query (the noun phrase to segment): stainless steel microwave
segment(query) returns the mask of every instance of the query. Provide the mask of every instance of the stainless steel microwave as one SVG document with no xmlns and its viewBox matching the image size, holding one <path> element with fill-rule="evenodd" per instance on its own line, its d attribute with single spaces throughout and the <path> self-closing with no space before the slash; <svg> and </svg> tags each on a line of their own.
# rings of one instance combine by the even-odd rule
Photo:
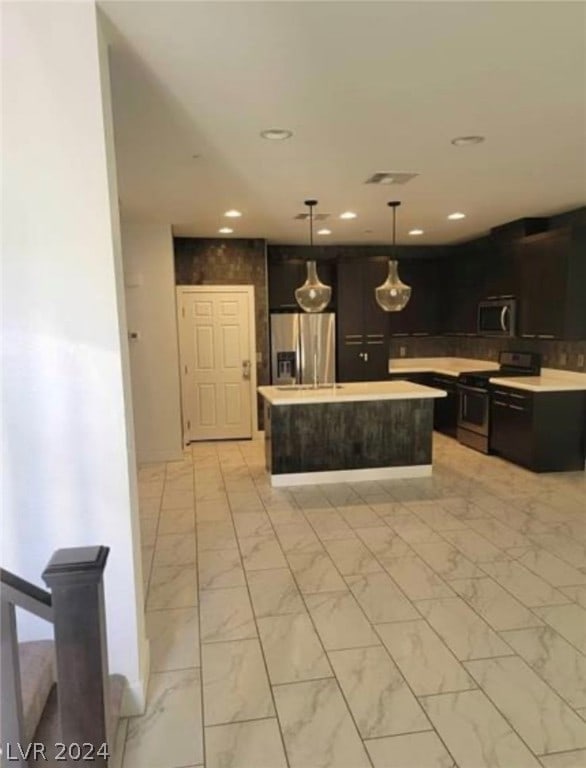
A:
<svg viewBox="0 0 586 768">
<path fill-rule="evenodd" d="M 512 297 L 500 297 L 483 300 L 479 303 L 478 312 L 477 331 L 479 335 L 509 337 L 515 336 L 516 330 L 516 299 Z"/>
</svg>

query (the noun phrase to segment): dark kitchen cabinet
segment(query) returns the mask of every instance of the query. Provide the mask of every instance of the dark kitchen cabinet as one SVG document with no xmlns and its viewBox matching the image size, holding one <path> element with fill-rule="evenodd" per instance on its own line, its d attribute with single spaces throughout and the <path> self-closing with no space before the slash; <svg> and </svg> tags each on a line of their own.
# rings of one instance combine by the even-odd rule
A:
<svg viewBox="0 0 586 768">
<path fill-rule="evenodd" d="M 368 259 L 342 259 L 338 262 L 337 285 L 337 360 L 339 381 L 373 381 L 386 379 L 388 374 L 389 340 L 389 315 L 378 306 L 375 299 L 375 288 L 385 280 L 387 273 L 387 260 L 383 258 L 372 258 Z"/>
<path fill-rule="evenodd" d="M 443 310 L 441 318 L 441 325 L 444 332 L 456 335 L 473 335 L 477 333 L 477 313 L 479 301 L 485 297 L 485 287 L 483 283 L 483 261 L 477 257 L 475 252 L 466 252 L 465 248 L 460 246 L 457 257 L 444 259 L 440 265 L 441 272 L 438 282 L 442 294 Z"/>
<path fill-rule="evenodd" d="M 509 243 L 490 242 L 482 263 L 482 274 L 481 278 L 482 292 L 481 300 L 516 296 L 517 288 L 513 245 Z"/>
<path fill-rule="evenodd" d="M 478 303 L 482 300 L 507 296 L 515 296 L 517 292 L 517 283 L 513 245 L 509 242 L 487 237 L 457 247 L 454 256 L 440 261 L 437 282 L 443 298 L 441 303 L 439 315 L 440 330 L 455 335 L 476 335 L 478 331 L 477 324 Z"/>
<path fill-rule="evenodd" d="M 306 281 L 306 262 L 302 259 L 288 259 L 273 262 L 268 264 L 268 277 L 269 309 L 273 311 L 277 310 L 300 311 L 295 298 L 295 290 Z M 335 266 L 334 262 L 318 261 L 317 266 L 318 276 L 323 283 L 332 286 L 332 298 L 327 309 L 332 310 L 335 299 Z"/>
<path fill-rule="evenodd" d="M 449 376 L 425 372 L 415 372 L 411 373 L 389 373 L 390 380 L 404 380 L 446 391 L 446 398 L 434 398 L 434 429 L 451 437 L 456 437 L 457 428 L 458 396 L 456 385 L 457 379 Z"/>
<path fill-rule="evenodd" d="M 515 255 L 518 289 L 518 334 L 525 338 L 586 339 L 586 303 L 584 296 L 586 281 L 586 227 L 560 229 L 524 238 L 515 244 Z"/>
<path fill-rule="evenodd" d="M 434 429 L 442 433 L 456 438 L 457 427 L 458 401 L 457 381 L 456 377 L 443 376 L 438 374 L 433 374 L 429 385 L 434 388 L 443 390 L 447 393 L 445 398 L 437 398 L 434 402 Z"/>
<path fill-rule="evenodd" d="M 413 289 L 411 297 L 407 305 L 402 311 L 389 314 L 390 336 L 413 335 L 433 335 L 437 333 L 439 324 L 439 302 L 438 279 L 440 267 L 437 259 L 404 259 L 399 261 L 399 275 L 402 281 Z"/>
<path fill-rule="evenodd" d="M 582 392 L 533 392 L 509 388 L 502 385 L 494 385 L 491 394 L 490 436 L 489 441 L 491 451 L 513 462 L 538 472 L 582 470 L 585 466 L 586 394 Z"/>
</svg>

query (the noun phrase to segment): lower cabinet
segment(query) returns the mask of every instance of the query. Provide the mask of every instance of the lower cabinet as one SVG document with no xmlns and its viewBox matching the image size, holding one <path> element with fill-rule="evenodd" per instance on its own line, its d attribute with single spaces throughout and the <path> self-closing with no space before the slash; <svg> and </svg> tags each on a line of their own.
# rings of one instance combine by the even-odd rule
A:
<svg viewBox="0 0 586 768">
<path fill-rule="evenodd" d="M 458 398 L 456 386 L 456 378 L 432 373 L 422 372 L 420 373 L 390 374 L 391 379 L 400 380 L 400 379 L 446 391 L 447 395 L 445 398 L 438 398 L 434 400 L 434 430 L 455 438 L 457 430 Z"/>
<path fill-rule="evenodd" d="M 458 403 L 458 395 L 456 383 L 456 377 L 449 377 L 433 374 L 429 385 L 434 388 L 446 391 L 447 395 L 445 398 L 439 398 L 434 401 L 434 429 L 437 431 L 452 437 L 456 437 L 457 429 Z"/>
<path fill-rule="evenodd" d="M 586 394 L 582 392 L 549 392 L 535 393 L 495 385 L 491 391 L 490 451 L 536 472 L 584 470 L 586 452 Z"/>
</svg>

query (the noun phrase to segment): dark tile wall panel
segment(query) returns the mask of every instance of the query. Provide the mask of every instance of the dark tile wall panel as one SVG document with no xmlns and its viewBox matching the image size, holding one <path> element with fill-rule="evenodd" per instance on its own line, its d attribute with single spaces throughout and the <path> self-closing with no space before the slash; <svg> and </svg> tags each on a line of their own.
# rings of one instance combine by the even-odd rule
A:
<svg viewBox="0 0 586 768">
<path fill-rule="evenodd" d="M 257 364 L 257 385 L 269 384 L 270 378 L 266 254 L 266 242 L 262 239 L 216 239 L 175 237 L 174 243 L 176 285 L 240 285 L 245 284 L 254 286 L 257 353 L 261 353 L 261 360 Z M 259 416 L 259 428 L 263 429 L 263 410 L 260 396 L 257 403 Z"/>
<path fill-rule="evenodd" d="M 432 447 L 433 399 L 411 399 L 282 406 L 270 406 L 270 429 L 266 437 L 271 466 L 270 471 L 274 474 L 430 464 Z"/>
</svg>

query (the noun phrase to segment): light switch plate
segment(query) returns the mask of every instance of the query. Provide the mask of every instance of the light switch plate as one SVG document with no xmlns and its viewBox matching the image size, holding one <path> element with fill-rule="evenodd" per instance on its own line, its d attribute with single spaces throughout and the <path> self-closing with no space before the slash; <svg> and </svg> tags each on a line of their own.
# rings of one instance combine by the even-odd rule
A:
<svg viewBox="0 0 586 768">
<path fill-rule="evenodd" d="M 585 358 L 584 359 L 584 354 L 578 354 L 577 359 L 577 364 L 579 368 L 584 368 Z"/>
<path fill-rule="evenodd" d="M 405 357 L 406 355 L 406 348 L 405 346 L 401 346 L 399 350 L 400 354 L 400 357 Z"/>
</svg>

